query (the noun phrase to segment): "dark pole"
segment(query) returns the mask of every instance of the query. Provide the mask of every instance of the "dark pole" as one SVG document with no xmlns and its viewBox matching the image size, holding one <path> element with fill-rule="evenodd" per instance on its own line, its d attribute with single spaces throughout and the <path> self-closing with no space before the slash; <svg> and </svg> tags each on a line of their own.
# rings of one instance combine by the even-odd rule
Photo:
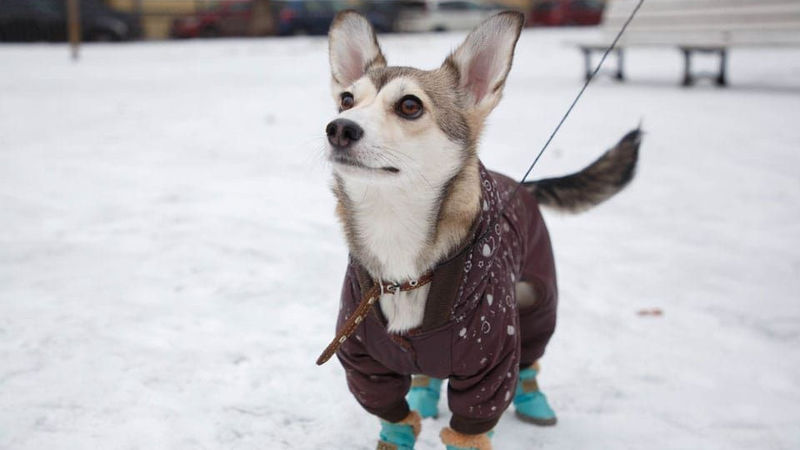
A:
<svg viewBox="0 0 800 450">
<path fill-rule="evenodd" d="M 135 4 L 134 4 L 136 19 L 138 23 L 139 30 L 139 34 L 138 39 L 145 39 L 146 37 L 144 15 L 144 0 L 135 0 Z"/>
<path fill-rule="evenodd" d="M 681 48 L 684 56 L 684 78 L 682 84 L 684 86 L 691 86 L 694 82 L 691 72 L 691 62 L 692 50 L 688 48 Z"/>
<path fill-rule="evenodd" d="M 143 0 L 136 0 L 135 3 L 135 12 L 139 19 L 140 20 L 141 20 L 143 13 L 144 10 L 143 5 Z"/>
<path fill-rule="evenodd" d="M 71 50 L 71 55 L 73 60 L 77 61 L 79 57 L 79 50 L 81 34 L 80 11 L 80 7 L 79 0 L 68 0 L 67 4 L 68 28 L 68 33 Z"/>
<path fill-rule="evenodd" d="M 724 48 L 719 50 L 720 63 L 719 68 L 719 74 L 716 81 L 717 85 L 722 86 L 727 86 L 727 68 L 726 70 L 727 62 L 727 50 L 728 49 Z"/>
</svg>

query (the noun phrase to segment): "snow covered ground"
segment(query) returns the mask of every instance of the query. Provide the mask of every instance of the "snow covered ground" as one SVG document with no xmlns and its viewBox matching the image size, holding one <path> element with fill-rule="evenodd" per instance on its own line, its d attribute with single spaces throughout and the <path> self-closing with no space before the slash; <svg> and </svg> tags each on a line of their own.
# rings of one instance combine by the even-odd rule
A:
<svg viewBox="0 0 800 450">
<path fill-rule="evenodd" d="M 333 213 L 322 129 L 335 111 L 328 92 L 326 41 L 313 38 L 86 46 L 79 64 L 70 63 L 65 46 L 0 46 L 0 449 L 374 449 L 378 421 L 361 410 L 347 390 L 338 361 L 316 368 L 314 360 L 332 336 L 346 249 Z M 800 50 L 734 50 L 730 58 L 731 88 L 679 88 L 680 54 L 670 48 L 628 52 L 629 84 L 601 79 L 591 88 L 535 171 L 534 178 L 579 170 L 643 118 L 646 134 L 637 180 L 610 203 L 581 216 L 547 215 L 556 253 L 561 289 L 560 325 L 544 360 L 541 382 L 561 420 L 556 428 L 540 429 L 518 422 L 509 411 L 497 428 L 495 444 L 499 450 L 543 448 L 800 449 Z M 578 52 L 563 42 L 587 36 L 591 31 L 526 31 L 521 38 L 504 100 L 491 118 L 481 155 L 488 166 L 519 177 L 579 88 L 583 62 Z M 434 68 L 464 35 L 386 36 L 382 43 L 391 63 Z M 441 449 L 437 436 L 449 415 L 425 422 L 418 449 Z M 639 316 L 637 310 L 661 307 L 662 317 Z"/>
</svg>

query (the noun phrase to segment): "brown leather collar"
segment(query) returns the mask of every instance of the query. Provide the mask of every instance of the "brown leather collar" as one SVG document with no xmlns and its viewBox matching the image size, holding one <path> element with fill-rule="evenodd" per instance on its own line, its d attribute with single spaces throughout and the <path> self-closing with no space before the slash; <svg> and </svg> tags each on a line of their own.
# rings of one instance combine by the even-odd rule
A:
<svg viewBox="0 0 800 450">
<path fill-rule="evenodd" d="M 354 332 L 357 327 L 363 320 L 374 304 L 379 299 L 382 294 L 395 294 L 399 292 L 411 291 L 430 283 L 433 278 L 432 272 L 427 272 L 415 280 L 410 280 L 403 283 L 389 282 L 383 280 L 377 281 L 374 284 L 366 293 L 356 309 L 347 320 L 341 329 L 337 332 L 336 336 L 319 357 L 316 362 L 317 365 L 321 365 L 328 361 L 339 348 Z"/>
<path fill-rule="evenodd" d="M 378 286 L 379 292 L 382 294 L 387 293 L 394 294 L 398 292 L 402 292 L 414 290 L 431 282 L 432 278 L 432 272 L 427 272 L 421 276 L 416 280 L 410 280 L 403 283 L 389 282 L 383 280 L 376 282 L 376 286 Z"/>
</svg>

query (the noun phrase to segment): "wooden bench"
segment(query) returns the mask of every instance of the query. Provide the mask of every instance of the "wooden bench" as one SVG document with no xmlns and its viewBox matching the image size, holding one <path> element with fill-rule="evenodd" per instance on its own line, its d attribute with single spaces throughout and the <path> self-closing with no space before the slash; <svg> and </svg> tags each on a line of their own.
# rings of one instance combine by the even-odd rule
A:
<svg viewBox="0 0 800 450">
<path fill-rule="evenodd" d="M 734 47 L 757 47 L 800 46 L 800 0 L 645 0 L 638 13 L 619 42 L 616 51 L 617 65 L 614 77 L 620 81 L 624 80 L 624 48 L 636 46 L 674 46 L 683 53 L 684 67 L 683 86 L 691 86 L 699 77 L 711 77 L 720 86 L 727 86 L 727 67 L 728 49 Z M 590 77 L 593 52 L 604 52 L 635 7 L 639 0 L 608 0 L 603 15 L 602 30 L 604 38 L 602 44 L 598 42 L 577 44 L 584 54 L 586 78 Z M 715 53 L 719 55 L 719 68 L 716 74 L 697 74 L 692 71 L 691 60 L 694 53 Z"/>
</svg>

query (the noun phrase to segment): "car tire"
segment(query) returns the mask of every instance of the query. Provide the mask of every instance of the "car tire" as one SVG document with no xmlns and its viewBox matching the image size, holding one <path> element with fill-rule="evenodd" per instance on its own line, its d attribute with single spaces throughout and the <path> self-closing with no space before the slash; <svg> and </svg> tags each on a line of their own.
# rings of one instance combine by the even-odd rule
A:
<svg viewBox="0 0 800 450">
<path fill-rule="evenodd" d="M 216 27 L 212 26 L 207 26 L 203 28 L 202 28 L 198 34 L 199 38 L 216 38 L 220 36 L 219 30 Z"/>
<path fill-rule="evenodd" d="M 89 33 L 88 38 L 89 41 L 98 42 L 116 42 L 121 40 L 120 36 L 113 32 L 109 30 L 104 30 L 94 30 Z"/>
</svg>

